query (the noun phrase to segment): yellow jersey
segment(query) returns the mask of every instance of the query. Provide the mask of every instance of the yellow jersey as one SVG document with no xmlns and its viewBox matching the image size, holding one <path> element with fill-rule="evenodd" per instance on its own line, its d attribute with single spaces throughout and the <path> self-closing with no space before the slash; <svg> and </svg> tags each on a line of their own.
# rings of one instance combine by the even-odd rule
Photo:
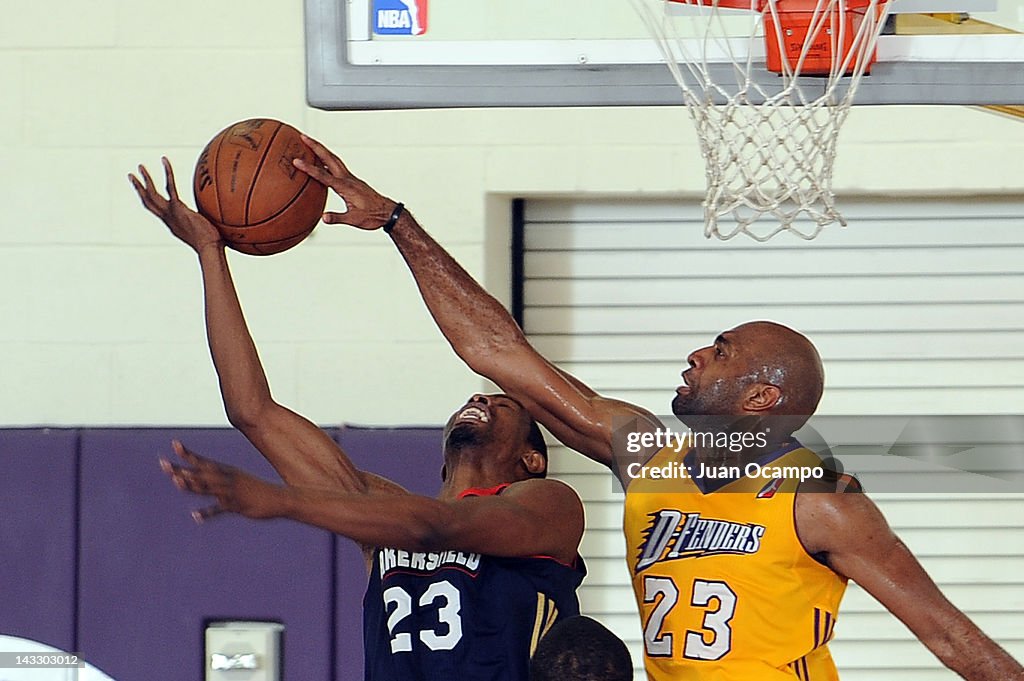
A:
<svg viewBox="0 0 1024 681">
<path fill-rule="evenodd" d="M 695 462 L 692 451 L 683 458 L 672 448 L 661 449 L 645 466 L 630 470 L 624 512 L 627 558 L 643 630 L 645 666 L 650 681 L 834 681 L 839 678 L 828 648 L 847 581 L 809 555 L 796 535 L 793 507 L 801 475 L 821 466 L 819 457 L 795 441 L 749 466 L 711 469 Z"/>
</svg>

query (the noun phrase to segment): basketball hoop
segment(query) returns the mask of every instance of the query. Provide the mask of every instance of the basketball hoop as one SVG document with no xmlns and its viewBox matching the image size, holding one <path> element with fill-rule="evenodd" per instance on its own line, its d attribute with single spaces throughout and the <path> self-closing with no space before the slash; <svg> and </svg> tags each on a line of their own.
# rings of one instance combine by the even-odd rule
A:
<svg viewBox="0 0 1024 681">
<path fill-rule="evenodd" d="M 706 164 L 705 235 L 727 240 L 742 232 L 761 242 L 787 230 L 805 239 L 814 239 L 823 227 L 834 222 L 847 224 L 834 205 L 832 178 L 838 132 L 847 115 L 861 79 L 875 61 L 875 47 L 887 15 L 887 0 L 633 0 L 671 71 L 694 122 Z M 692 7 L 687 14 L 693 34 L 683 35 L 672 7 Z M 777 225 L 754 227 L 761 218 L 775 218 Z M 722 218 L 733 218 L 736 227 L 723 228 Z"/>
</svg>

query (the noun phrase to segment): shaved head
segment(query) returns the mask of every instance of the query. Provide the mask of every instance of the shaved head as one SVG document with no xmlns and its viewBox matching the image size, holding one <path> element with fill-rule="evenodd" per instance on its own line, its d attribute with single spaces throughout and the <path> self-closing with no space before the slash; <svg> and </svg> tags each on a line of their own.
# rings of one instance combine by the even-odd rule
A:
<svg viewBox="0 0 1024 681">
<path fill-rule="evenodd" d="M 767 321 L 756 321 L 743 324 L 719 335 L 710 346 L 695 351 L 688 356 L 689 369 L 683 372 L 684 386 L 680 386 L 673 402 L 673 411 L 683 422 L 692 423 L 692 417 L 753 415 L 785 418 L 786 429 L 790 432 L 800 427 L 816 409 L 823 393 L 824 373 L 820 357 L 814 345 L 803 335 L 781 324 Z"/>
<path fill-rule="evenodd" d="M 816 409 L 823 392 L 824 372 L 820 356 L 811 341 L 797 331 L 777 323 L 765 321 L 754 321 L 738 327 L 732 331 L 740 336 L 750 351 L 749 361 L 752 374 L 756 374 L 756 380 L 776 386 L 782 391 L 782 395 L 771 413 L 775 415 L 791 415 L 810 416 Z"/>
</svg>

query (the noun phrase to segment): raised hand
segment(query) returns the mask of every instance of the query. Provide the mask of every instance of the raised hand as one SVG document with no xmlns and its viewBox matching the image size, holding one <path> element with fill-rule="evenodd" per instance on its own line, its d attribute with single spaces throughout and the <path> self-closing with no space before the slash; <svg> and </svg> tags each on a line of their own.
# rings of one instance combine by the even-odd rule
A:
<svg viewBox="0 0 1024 681">
<path fill-rule="evenodd" d="M 324 223 L 335 224 L 347 224 L 365 230 L 373 230 L 381 228 L 388 220 L 397 205 L 395 201 L 381 195 L 368 184 L 355 176 L 349 171 L 341 159 L 316 140 L 303 135 L 302 139 L 320 160 L 322 167 L 308 163 L 300 159 L 296 159 L 292 162 L 299 169 L 330 188 L 344 200 L 348 210 L 344 213 L 326 212 L 323 217 Z"/>
<path fill-rule="evenodd" d="M 142 179 L 133 174 L 128 174 L 129 181 L 139 196 L 145 208 L 163 221 L 174 235 L 198 252 L 205 247 L 212 246 L 223 247 L 223 241 L 220 234 L 214 225 L 203 216 L 185 205 L 178 196 L 171 164 L 164 156 L 161 160 L 166 176 L 166 190 L 169 197 L 164 197 L 157 189 L 146 167 L 139 164 L 138 171 Z"/>
<path fill-rule="evenodd" d="M 252 519 L 274 518 L 280 515 L 282 497 L 285 493 L 282 487 L 268 483 L 241 470 L 200 456 L 189 450 L 181 442 L 174 440 L 171 445 L 178 456 L 186 465 L 176 464 L 165 458 L 160 459 L 161 469 L 168 475 L 179 489 L 203 496 L 212 496 L 217 500 L 214 504 L 192 512 L 193 518 L 198 524 L 224 512 L 236 513 Z"/>
</svg>

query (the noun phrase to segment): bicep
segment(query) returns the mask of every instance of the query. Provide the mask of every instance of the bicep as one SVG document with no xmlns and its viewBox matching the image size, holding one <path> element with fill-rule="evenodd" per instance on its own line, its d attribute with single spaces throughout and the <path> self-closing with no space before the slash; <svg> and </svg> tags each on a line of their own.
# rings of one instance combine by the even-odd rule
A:
<svg viewBox="0 0 1024 681">
<path fill-rule="evenodd" d="M 537 480 L 518 483 L 519 489 L 511 488 L 501 495 L 488 497 L 473 497 L 452 502 L 452 521 L 439 542 L 459 549 L 490 555 L 512 557 L 548 555 L 569 563 L 574 558 L 583 532 L 583 508 L 576 493 L 565 484 L 552 480 Z"/>
</svg>

